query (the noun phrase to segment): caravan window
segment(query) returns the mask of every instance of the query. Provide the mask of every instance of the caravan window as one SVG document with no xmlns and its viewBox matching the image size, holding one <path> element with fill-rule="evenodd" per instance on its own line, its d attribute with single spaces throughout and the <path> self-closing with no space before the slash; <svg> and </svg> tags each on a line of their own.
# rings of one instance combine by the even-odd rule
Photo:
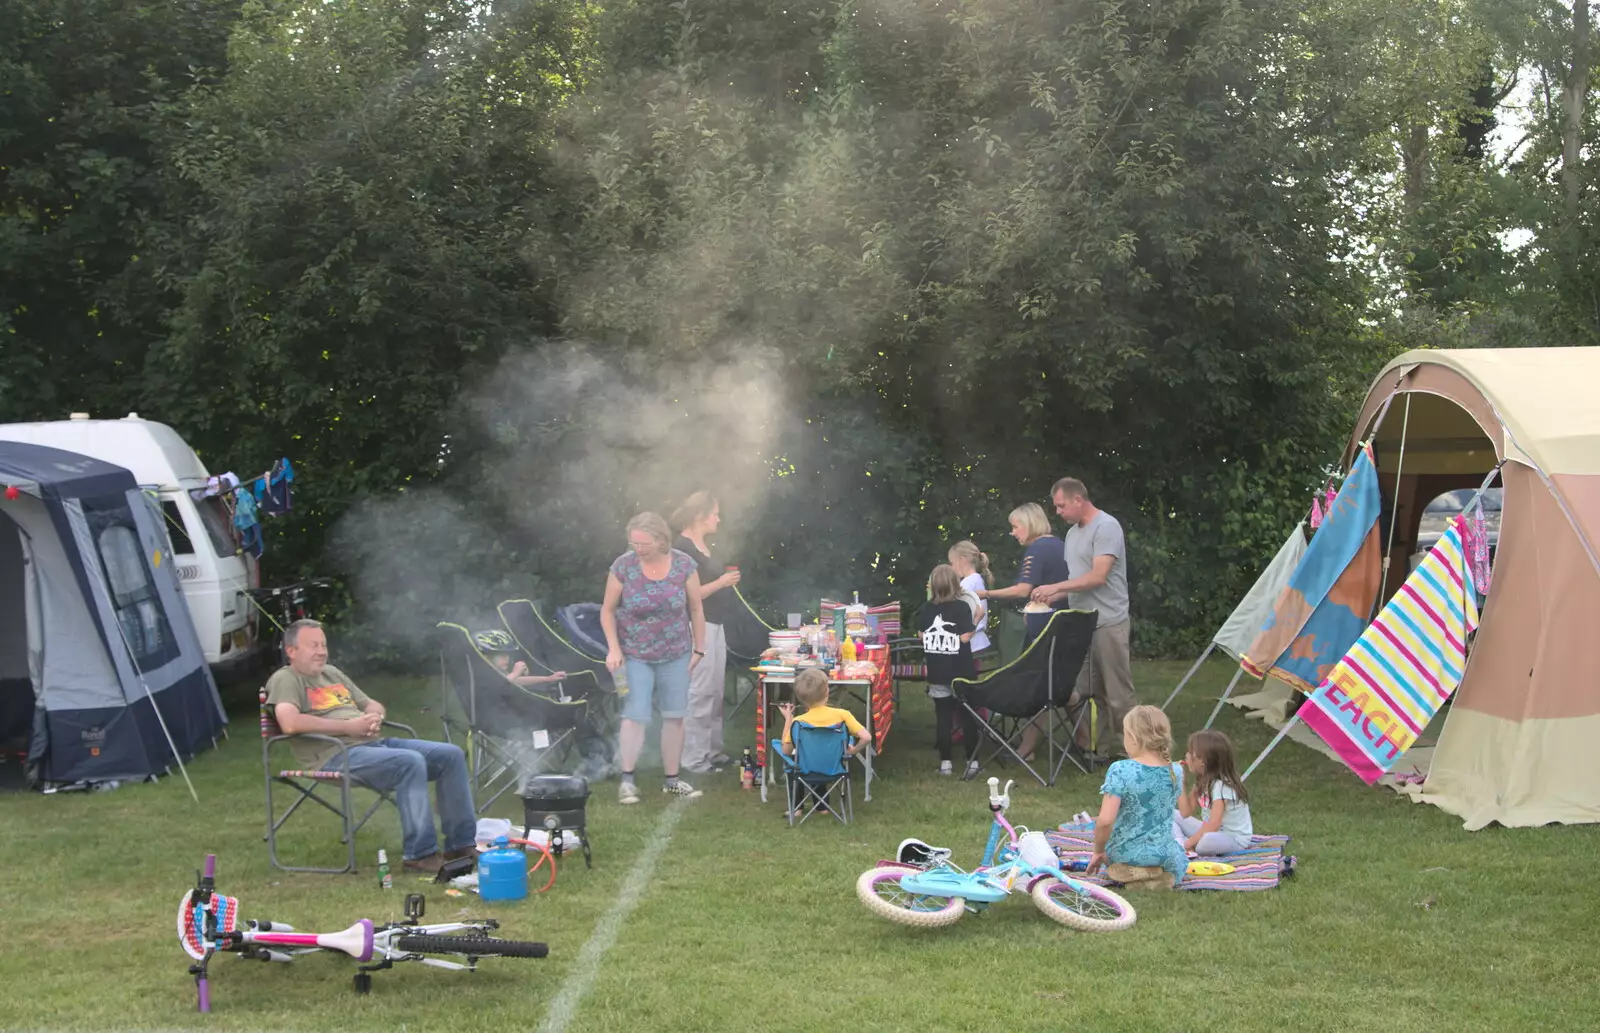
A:
<svg viewBox="0 0 1600 1033">
<path fill-rule="evenodd" d="M 200 500 L 195 503 L 208 536 L 217 555 L 222 557 L 233 556 L 238 551 L 232 530 L 232 516 L 222 498 L 218 496 L 212 496 Z"/>
<path fill-rule="evenodd" d="M 195 550 L 176 502 L 169 500 L 163 500 L 161 505 L 166 531 L 169 536 L 175 555 L 192 555 Z"/>
</svg>

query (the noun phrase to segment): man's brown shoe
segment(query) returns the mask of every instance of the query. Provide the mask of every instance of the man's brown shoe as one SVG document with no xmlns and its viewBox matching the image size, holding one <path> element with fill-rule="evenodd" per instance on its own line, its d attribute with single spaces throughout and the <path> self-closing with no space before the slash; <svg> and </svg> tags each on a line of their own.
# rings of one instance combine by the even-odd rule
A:
<svg viewBox="0 0 1600 1033">
<path fill-rule="evenodd" d="M 404 860 L 402 869 L 407 872 L 422 874 L 435 875 L 439 872 L 443 859 L 443 855 L 437 852 L 422 858 L 413 860 Z"/>
<path fill-rule="evenodd" d="M 453 861 L 463 858 L 476 858 L 477 854 L 477 849 L 473 846 L 469 846 L 463 848 L 445 851 L 443 858 L 445 862 Z"/>
</svg>

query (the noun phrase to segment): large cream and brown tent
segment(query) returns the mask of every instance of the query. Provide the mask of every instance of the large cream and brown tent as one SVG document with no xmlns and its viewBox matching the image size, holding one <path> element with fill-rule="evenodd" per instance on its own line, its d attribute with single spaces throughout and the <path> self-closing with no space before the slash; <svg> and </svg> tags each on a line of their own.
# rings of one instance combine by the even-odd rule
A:
<svg viewBox="0 0 1600 1033">
<path fill-rule="evenodd" d="M 1404 578 L 1425 505 L 1445 490 L 1478 487 L 1498 463 L 1503 483 L 1503 506 L 1491 586 L 1466 670 L 1422 784 L 1403 788 L 1417 799 L 1461 816 L 1470 830 L 1495 822 L 1509 826 L 1600 821 L 1600 531 L 1600 347 L 1413 351 L 1389 363 L 1371 387 L 1351 437 L 1347 460 L 1378 423 L 1374 445 L 1383 497 L 1395 509 L 1389 592 Z"/>
</svg>

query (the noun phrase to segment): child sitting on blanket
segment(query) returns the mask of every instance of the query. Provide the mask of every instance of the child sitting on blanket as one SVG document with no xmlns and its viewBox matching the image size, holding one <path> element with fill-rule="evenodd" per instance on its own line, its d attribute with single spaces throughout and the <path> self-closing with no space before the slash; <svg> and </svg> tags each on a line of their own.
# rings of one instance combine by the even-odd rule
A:
<svg viewBox="0 0 1600 1033">
<path fill-rule="evenodd" d="M 1248 849 L 1253 831 L 1247 792 L 1238 774 L 1233 743 L 1223 732 L 1203 729 L 1190 735 L 1183 763 L 1190 776 L 1190 784 L 1181 797 L 1173 824 L 1174 835 L 1186 851 L 1206 855 L 1232 854 Z"/>
<path fill-rule="evenodd" d="M 1168 718 L 1158 707 L 1143 705 L 1128 710 L 1123 723 L 1123 744 L 1129 758 L 1113 763 L 1107 770 L 1101 790 L 1104 800 L 1095 824 L 1093 852 L 1087 871 L 1093 873 L 1106 864 L 1109 879 L 1132 888 L 1170 889 L 1183 878 L 1187 865 L 1185 853 L 1173 835 L 1172 817 L 1182 791 L 1181 765 L 1171 763 L 1172 733 Z"/>
</svg>

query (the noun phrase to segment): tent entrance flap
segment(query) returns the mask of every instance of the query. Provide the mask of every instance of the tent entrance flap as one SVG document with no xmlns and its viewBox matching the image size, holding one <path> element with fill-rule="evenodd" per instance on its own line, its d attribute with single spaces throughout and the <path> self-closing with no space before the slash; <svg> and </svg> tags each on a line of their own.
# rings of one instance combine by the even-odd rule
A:
<svg viewBox="0 0 1600 1033">
<path fill-rule="evenodd" d="M 0 512 L 0 748 L 9 764 L 17 755 L 26 755 L 32 728 L 35 694 L 29 666 L 26 557 L 21 530 L 9 516 Z"/>
</svg>

